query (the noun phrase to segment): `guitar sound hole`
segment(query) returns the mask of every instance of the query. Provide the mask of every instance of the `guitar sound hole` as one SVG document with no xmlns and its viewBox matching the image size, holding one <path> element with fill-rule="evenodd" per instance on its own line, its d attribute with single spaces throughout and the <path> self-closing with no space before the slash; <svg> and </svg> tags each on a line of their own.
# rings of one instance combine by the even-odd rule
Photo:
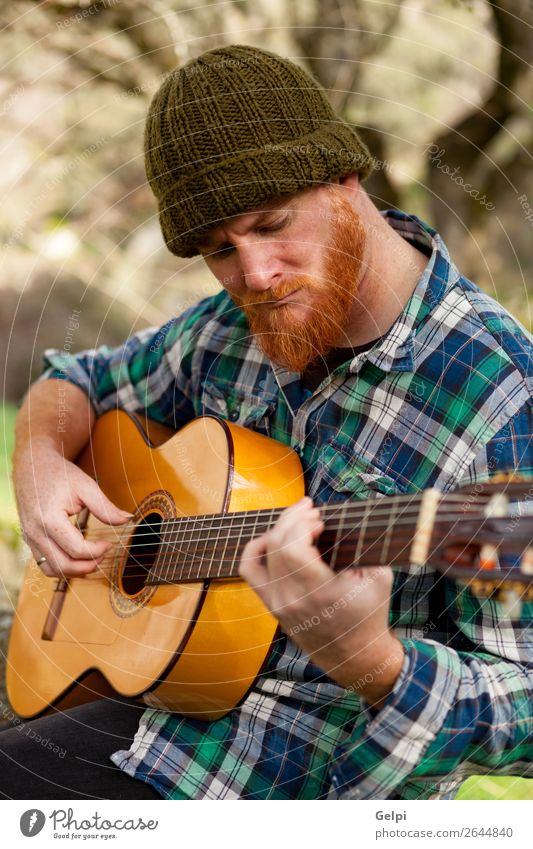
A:
<svg viewBox="0 0 533 849">
<path fill-rule="evenodd" d="M 138 525 L 131 540 L 128 556 L 122 575 L 122 587 L 125 594 L 132 596 L 137 595 L 144 588 L 147 576 L 157 556 L 161 542 L 160 533 L 161 524 L 163 520 L 161 515 L 157 513 L 148 513 Z"/>
</svg>

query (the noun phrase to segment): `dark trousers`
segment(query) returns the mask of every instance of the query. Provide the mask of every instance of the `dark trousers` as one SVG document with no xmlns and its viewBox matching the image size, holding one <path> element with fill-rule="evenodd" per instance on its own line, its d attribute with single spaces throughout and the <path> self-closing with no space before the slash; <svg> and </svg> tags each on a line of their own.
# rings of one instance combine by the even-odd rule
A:
<svg viewBox="0 0 533 849">
<path fill-rule="evenodd" d="M 13 720 L 0 731 L 0 799 L 162 799 L 152 786 L 129 777 L 108 759 L 111 754 L 120 749 L 128 749 L 136 732 L 144 707 L 132 702 L 104 699 L 28 722 Z"/>
</svg>

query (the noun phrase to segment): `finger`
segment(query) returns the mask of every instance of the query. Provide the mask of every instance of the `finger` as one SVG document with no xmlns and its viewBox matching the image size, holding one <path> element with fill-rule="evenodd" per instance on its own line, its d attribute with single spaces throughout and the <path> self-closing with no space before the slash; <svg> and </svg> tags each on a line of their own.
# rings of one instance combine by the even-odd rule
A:
<svg viewBox="0 0 533 849">
<path fill-rule="evenodd" d="M 96 540 L 86 539 L 77 527 L 73 524 L 66 513 L 54 522 L 49 522 L 46 526 L 46 532 L 49 538 L 70 558 L 74 560 L 99 560 L 113 545 L 112 540 Z"/>
<path fill-rule="evenodd" d="M 119 508 L 107 497 L 96 483 L 86 476 L 86 480 L 83 483 L 79 491 L 79 496 L 84 504 L 95 517 L 106 524 L 113 525 L 121 525 L 131 518 L 132 514 Z"/>
<path fill-rule="evenodd" d="M 295 587 L 299 587 L 301 592 L 308 592 L 325 584 L 333 578 L 334 574 L 323 560 L 319 551 L 312 541 L 312 535 L 310 532 L 307 539 L 289 539 L 280 550 L 271 554 L 267 557 L 268 569 L 271 579 L 275 580 L 289 578 Z"/>
<path fill-rule="evenodd" d="M 98 562 L 89 560 L 77 561 L 69 558 L 61 554 L 60 550 L 51 545 L 45 547 L 45 553 L 41 555 L 41 550 L 39 550 L 39 558 L 46 555 L 46 561 L 37 564 L 43 573 L 47 576 L 61 579 L 67 577 L 81 577 L 91 573 L 98 569 Z"/>
<path fill-rule="evenodd" d="M 87 574 L 94 571 L 98 568 L 98 560 L 94 559 L 81 559 L 72 558 L 49 536 L 46 535 L 32 542 L 31 550 L 37 562 L 41 557 L 46 557 L 46 561 L 39 565 L 43 573 L 51 577 L 63 577 L 67 575 L 80 575 Z"/>
<path fill-rule="evenodd" d="M 265 567 L 266 539 L 267 533 L 247 543 L 243 550 L 239 566 L 239 575 L 254 589 L 258 592 L 269 583 L 268 573 Z"/>
<path fill-rule="evenodd" d="M 314 526 L 313 527 L 312 535 L 314 539 L 323 527 L 320 510 L 312 505 L 311 499 L 306 499 L 283 512 L 280 516 L 278 520 L 272 528 L 273 537 L 278 541 L 287 538 L 292 538 L 296 535 L 302 536 L 308 534 L 310 525 Z"/>
<path fill-rule="evenodd" d="M 265 534 L 249 542 L 244 548 L 239 568 L 239 574 L 255 589 L 265 586 L 278 576 L 282 577 L 288 571 L 284 563 L 287 558 L 287 549 L 295 562 L 294 569 L 302 567 L 302 554 L 305 561 L 320 559 L 319 551 L 311 545 L 323 529 L 324 525 L 317 510 L 313 508 L 311 499 L 306 497 L 286 511 L 285 521 L 281 523 L 281 517 L 273 528 Z"/>
<path fill-rule="evenodd" d="M 299 499 L 298 501 L 284 509 L 283 513 L 293 512 L 308 508 L 313 506 L 313 501 L 310 496 L 306 495 Z"/>
<path fill-rule="evenodd" d="M 290 560 L 291 570 L 303 566 L 306 561 L 319 555 L 318 550 L 314 544 L 324 528 L 324 524 L 319 514 L 314 511 L 295 521 L 288 521 L 274 528 L 270 534 L 267 543 L 267 564 L 275 568 L 277 564 Z"/>
<path fill-rule="evenodd" d="M 93 560 L 102 557 L 112 544 L 110 540 L 86 540 L 78 528 L 73 524 L 66 510 L 56 510 L 43 513 L 40 517 L 38 530 L 30 533 L 30 537 L 38 547 L 43 541 L 52 541 L 70 558 L 76 560 Z"/>
<path fill-rule="evenodd" d="M 284 509 L 281 513 L 274 527 L 283 526 L 287 524 L 292 524 L 308 514 L 315 513 L 319 513 L 318 508 L 313 505 L 312 499 L 308 496 L 305 496 L 294 504 Z"/>
<path fill-rule="evenodd" d="M 381 564 L 373 566 L 365 566 L 364 568 L 358 567 L 356 571 L 359 573 L 370 582 L 375 582 L 379 585 L 387 586 L 392 583 L 394 577 L 392 568 L 390 566 Z"/>
</svg>

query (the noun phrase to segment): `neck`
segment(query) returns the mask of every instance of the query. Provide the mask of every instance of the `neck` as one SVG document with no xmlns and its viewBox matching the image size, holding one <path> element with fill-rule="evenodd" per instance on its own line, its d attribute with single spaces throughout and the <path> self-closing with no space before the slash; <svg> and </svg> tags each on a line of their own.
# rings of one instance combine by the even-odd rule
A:
<svg viewBox="0 0 533 849">
<path fill-rule="evenodd" d="M 427 258 L 398 234 L 384 219 L 364 191 L 359 190 L 355 204 L 355 209 L 365 222 L 367 239 L 360 282 L 347 327 L 343 334 L 343 345 L 362 345 L 385 334 L 399 317 L 415 289 L 428 262 Z"/>
</svg>

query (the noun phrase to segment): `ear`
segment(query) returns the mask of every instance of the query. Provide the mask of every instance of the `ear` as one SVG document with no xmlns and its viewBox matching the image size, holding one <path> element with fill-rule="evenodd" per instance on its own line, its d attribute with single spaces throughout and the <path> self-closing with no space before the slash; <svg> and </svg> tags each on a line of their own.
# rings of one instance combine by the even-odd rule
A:
<svg viewBox="0 0 533 849">
<path fill-rule="evenodd" d="M 339 178 L 340 185 L 357 193 L 359 186 L 359 177 L 357 172 L 355 172 Z"/>
</svg>

